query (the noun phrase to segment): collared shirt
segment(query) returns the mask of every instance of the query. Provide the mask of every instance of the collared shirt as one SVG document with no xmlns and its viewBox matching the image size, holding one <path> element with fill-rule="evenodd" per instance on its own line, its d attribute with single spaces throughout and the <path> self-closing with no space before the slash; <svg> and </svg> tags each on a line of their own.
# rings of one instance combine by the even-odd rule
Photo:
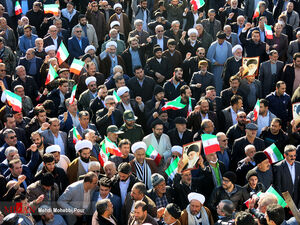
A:
<svg viewBox="0 0 300 225">
<path fill-rule="evenodd" d="M 52 36 L 51 39 L 52 39 L 56 49 L 58 49 L 58 35 L 55 40 L 54 38 L 53 40 Z"/>
<path fill-rule="evenodd" d="M 148 25 L 147 27 L 148 21 L 147 20 L 148 16 L 147 15 L 147 11 L 142 9 L 143 13 L 143 30 L 148 31 Z"/>
<path fill-rule="evenodd" d="M 164 195 L 160 198 L 158 195 L 155 199 L 156 206 L 158 209 L 162 207 L 166 207 L 168 204 L 167 197 L 166 199 L 166 194 L 162 194 Z"/>
<path fill-rule="evenodd" d="M 236 114 L 240 112 L 238 109 L 238 112 L 236 113 L 232 108 L 233 107 L 230 108 L 231 114 L 233 125 L 237 124 L 237 119 L 236 121 L 237 116 L 238 115 Z"/>
<path fill-rule="evenodd" d="M 60 91 L 59 90 L 60 101 L 60 105 L 58 106 L 63 107 L 64 106 L 64 102 L 65 98 L 64 94 Z"/>
<path fill-rule="evenodd" d="M 277 67 L 276 63 L 272 64 L 274 63 L 271 63 L 271 72 L 272 74 L 276 74 L 277 72 Z"/>
<path fill-rule="evenodd" d="M 160 49 L 164 50 L 164 39 L 163 38 L 159 39 L 157 37 L 157 44 L 162 48 Z"/>
<path fill-rule="evenodd" d="M 294 184 L 295 180 L 295 163 L 292 164 L 294 165 L 291 165 L 286 161 L 287 164 L 289 169 L 293 184 Z"/>
<path fill-rule="evenodd" d="M 179 132 L 178 133 L 178 134 L 181 140 L 183 137 L 183 133 Z"/>
<path fill-rule="evenodd" d="M 258 127 L 257 136 L 260 136 L 261 132 L 263 128 L 268 126 L 270 125 L 269 123 L 269 119 L 270 113 L 269 111 L 265 117 L 259 114 L 258 116 L 257 123 Z"/>
<path fill-rule="evenodd" d="M 54 144 L 57 145 L 59 145 L 61 149 L 61 153 L 59 154 L 64 155 L 65 155 L 65 146 L 60 133 L 59 132 L 57 137 L 51 132 L 53 136 L 54 140 Z"/>
<path fill-rule="evenodd" d="M 70 113 L 72 119 L 73 125 L 74 126 L 76 127 L 80 125 L 79 118 L 77 114 L 76 115 L 75 117 Z"/>
<path fill-rule="evenodd" d="M 99 194 L 97 202 L 98 201 L 99 201 L 103 199 L 107 199 L 108 199 L 109 195 L 109 194 L 104 198 L 102 198 L 100 194 Z"/>
<path fill-rule="evenodd" d="M 82 48 L 82 39 L 78 39 L 76 36 L 76 38 L 79 44 L 80 48 Z"/>
<path fill-rule="evenodd" d="M 205 119 L 209 119 L 208 116 L 208 112 L 204 117 L 202 113 L 200 113 L 201 117 L 201 121 L 203 121 Z"/>
<path fill-rule="evenodd" d="M 130 178 L 129 178 L 125 181 L 120 181 L 119 184 L 120 191 L 121 197 L 122 205 L 124 204 L 127 193 L 127 190 L 130 182 Z"/>
<path fill-rule="evenodd" d="M 160 64 L 162 60 L 162 58 L 158 59 L 157 57 L 156 59 Z"/>
<path fill-rule="evenodd" d="M 140 59 L 139 52 L 137 51 L 133 51 L 131 47 L 130 46 L 129 51 L 131 55 L 132 63 L 132 69 L 133 71 L 136 66 L 141 66 L 142 64 Z"/>
<path fill-rule="evenodd" d="M 89 189 L 86 193 L 84 190 L 84 196 L 83 203 L 82 204 L 84 205 L 82 205 L 83 209 L 87 209 L 89 207 L 90 201 L 90 191 Z"/>
<path fill-rule="evenodd" d="M 260 40 L 263 42 L 265 42 L 265 31 L 260 29 L 259 27 L 260 36 Z"/>
<path fill-rule="evenodd" d="M 133 110 L 130 103 L 128 105 L 123 103 L 122 101 L 122 104 L 125 110 L 131 110 L 133 113 Z"/>
</svg>

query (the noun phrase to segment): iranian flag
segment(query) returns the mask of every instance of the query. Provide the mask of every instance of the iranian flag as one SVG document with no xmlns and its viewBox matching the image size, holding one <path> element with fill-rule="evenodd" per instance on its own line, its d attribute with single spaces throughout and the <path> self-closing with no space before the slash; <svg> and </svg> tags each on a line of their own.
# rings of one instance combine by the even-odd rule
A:
<svg viewBox="0 0 300 225">
<path fill-rule="evenodd" d="M 121 157 L 122 155 L 121 151 L 119 149 L 116 145 L 116 144 L 111 141 L 105 136 L 105 138 L 104 143 L 106 152 L 107 152 L 114 155 Z"/>
<path fill-rule="evenodd" d="M 190 2 L 194 9 L 196 11 L 205 5 L 205 1 L 203 0 L 191 0 Z"/>
<path fill-rule="evenodd" d="M 266 193 L 271 193 L 275 195 L 278 201 L 278 204 L 282 206 L 284 208 L 286 205 L 287 207 L 287 204 L 280 194 L 271 186 L 267 189 Z"/>
<path fill-rule="evenodd" d="M 118 96 L 116 91 L 114 89 L 113 94 L 113 96 L 116 103 L 120 102 L 121 100 L 119 96 Z"/>
<path fill-rule="evenodd" d="M 258 99 L 253 110 L 253 114 L 254 116 L 253 121 L 256 121 L 258 118 L 260 106 L 260 102 L 259 99 Z"/>
<path fill-rule="evenodd" d="M 77 131 L 76 127 L 73 127 L 73 142 L 74 146 L 79 140 L 82 140 L 82 138 L 78 131 Z"/>
<path fill-rule="evenodd" d="M 70 106 L 71 105 L 74 103 L 76 90 L 77 90 L 77 85 L 78 84 L 74 85 L 72 90 L 71 95 L 69 102 Z"/>
<path fill-rule="evenodd" d="M 264 150 L 264 152 L 267 156 L 269 160 L 270 164 L 275 163 L 284 159 L 281 153 L 275 144 L 273 142 L 273 144 L 269 146 L 269 147 Z"/>
<path fill-rule="evenodd" d="M 22 13 L 22 9 L 20 5 L 19 1 L 16 1 L 15 6 L 15 15 L 20 15 Z"/>
<path fill-rule="evenodd" d="M 8 90 L 5 90 L 4 92 L 8 105 L 12 107 L 13 111 L 20 112 L 22 111 L 22 98 L 18 95 Z"/>
<path fill-rule="evenodd" d="M 105 143 L 104 142 L 100 150 L 98 157 L 100 163 L 103 168 L 105 162 L 107 162 L 110 155 L 110 153 L 106 151 Z"/>
<path fill-rule="evenodd" d="M 192 111 L 192 102 L 190 97 L 189 99 L 189 104 L 188 108 L 187 117 L 189 116 Z"/>
<path fill-rule="evenodd" d="M 56 78 L 58 77 L 58 74 L 57 73 L 51 64 L 50 63 L 48 74 L 46 80 L 45 85 L 47 85 L 51 82 Z"/>
<path fill-rule="evenodd" d="M 168 175 L 171 180 L 173 180 L 174 177 L 177 172 L 178 163 L 179 161 L 179 157 L 177 157 L 170 165 L 165 171 L 167 175 Z"/>
<path fill-rule="evenodd" d="M 47 14 L 49 13 L 55 15 L 53 16 L 58 16 L 59 9 L 59 5 L 57 4 L 45 4 L 44 7 L 44 13 Z"/>
<path fill-rule="evenodd" d="M 59 64 L 60 65 L 68 58 L 69 54 L 69 53 L 64 44 L 63 43 L 62 41 L 57 51 L 56 57 L 57 57 Z"/>
<path fill-rule="evenodd" d="M 75 74 L 78 75 L 79 75 L 85 63 L 82 61 L 74 58 L 70 68 L 70 72 Z"/>
<path fill-rule="evenodd" d="M 259 4 L 257 4 L 255 11 L 253 15 L 253 18 L 251 19 L 254 19 L 258 17 L 259 17 Z"/>
<path fill-rule="evenodd" d="M 174 110 L 178 110 L 183 109 L 186 105 L 181 103 L 181 98 L 180 96 L 175 99 L 175 100 L 167 102 L 162 108 L 162 112 L 163 111 L 171 109 Z"/>
<path fill-rule="evenodd" d="M 217 139 L 217 136 L 209 134 L 204 134 L 201 136 L 204 150 L 206 156 L 207 155 L 221 150 L 220 149 L 219 143 Z"/>
<path fill-rule="evenodd" d="M 148 145 L 150 146 L 148 147 L 146 152 L 146 156 L 152 158 L 154 160 L 157 165 L 159 165 L 160 162 L 162 158 L 160 154 L 156 151 L 152 145 Z"/>
<path fill-rule="evenodd" d="M 270 26 L 266 24 L 264 24 L 265 34 L 265 35 L 267 39 L 273 39 L 273 34 L 271 26 Z"/>
</svg>

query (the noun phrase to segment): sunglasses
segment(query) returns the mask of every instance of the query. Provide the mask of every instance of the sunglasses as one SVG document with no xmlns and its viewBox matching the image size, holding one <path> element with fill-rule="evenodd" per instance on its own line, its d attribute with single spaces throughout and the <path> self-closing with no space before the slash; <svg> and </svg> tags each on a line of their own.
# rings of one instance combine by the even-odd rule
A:
<svg viewBox="0 0 300 225">
<path fill-rule="evenodd" d="M 16 134 L 15 136 L 8 137 L 11 139 L 17 138 Z"/>
<path fill-rule="evenodd" d="M 81 33 L 83 31 L 76 31 L 77 33 Z"/>
</svg>

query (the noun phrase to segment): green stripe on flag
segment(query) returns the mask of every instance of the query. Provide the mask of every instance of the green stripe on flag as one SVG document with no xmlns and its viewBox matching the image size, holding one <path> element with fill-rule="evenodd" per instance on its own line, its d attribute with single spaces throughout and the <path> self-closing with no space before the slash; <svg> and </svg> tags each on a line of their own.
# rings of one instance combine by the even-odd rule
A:
<svg viewBox="0 0 300 225">
<path fill-rule="evenodd" d="M 179 160 L 179 157 L 177 157 L 170 165 L 165 171 L 168 176 L 169 176 L 177 169 Z"/>
<path fill-rule="evenodd" d="M 278 201 L 278 204 L 282 206 L 284 208 L 286 205 L 287 207 L 287 204 L 280 194 L 271 186 L 270 186 L 266 192 L 267 193 L 271 193 L 275 195 Z"/>
<path fill-rule="evenodd" d="M 281 153 L 275 144 L 273 143 L 270 147 L 273 151 L 276 156 L 278 161 L 279 161 L 284 159 Z"/>
<path fill-rule="evenodd" d="M 151 153 L 155 150 L 153 146 L 152 145 L 148 145 L 150 146 L 148 147 L 146 152 L 146 156 L 149 156 L 147 157 L 151 156 Z"/>
</svg>

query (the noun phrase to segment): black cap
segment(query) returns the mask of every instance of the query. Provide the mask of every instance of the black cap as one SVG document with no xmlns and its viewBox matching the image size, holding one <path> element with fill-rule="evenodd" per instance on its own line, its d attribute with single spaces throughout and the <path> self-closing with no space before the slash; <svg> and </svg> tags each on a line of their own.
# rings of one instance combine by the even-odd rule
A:
<svg viewBox="0 0 300 225">
<path fill-rule="evenodd" d="M 166 208 L 166 209 L 171 216 L 176 219 L 179 219 L 181 215 L 181 211 L 179 207 L 175 204 L 173 203 L 171 203 L 167 205 Z"/>
<path fill-rule="evenodd" d="M 125 173 L 123 174 L 128 174 L 130 173 L 132 169 L 130 164 L 126 162 L 121 163 L 118 167 L 118 172 Z"/>
<path fill-rule="evenodd" d="M 176 39 L 169 39 L 167 43 L 167 45 L 177 45 L 176 41 L 174 40 Z"/>
<path fill-rule="evenodd" d="M 253 176 L 254 176 L 258 177 L 257 172 L 254 170 L 249 170 L 246 175 L 246 180 L 249 181 L 249 179 Z"/>
<path fill-rule="evenodd" d="M 199 152 L 199 146 L 195 144 L 194 144 L 190 146 L 189 147 L 187 151 L 187 155 L 189 155 L 190 152 L 194 151 L 195 152 Z"/>
<path fill-rule="evenodd" d="M 163 88 L 164 87 L 162 87 L 158 85 L 156 85 L 156 88 L 155 86 L 153 94 L 156 95 L 159 93 L 164 92 L 165 92 Z"/>
<path fill-rule="evenodd" d="M 155 15 L 156 19 L 158 17 L 162 17 L 162 13 L 160 12 L 156 12 Z"/>
<path fill-rule="evenodd" d="M 224 177 L 228 178 L 233 184 L 235 184 L 237 179 L 236 174 L 235 173 L 231 171 L 228 171 L 224 173 L 223 176 Z"/>
<path fill-rule="evenodd" d="M 151 128 L 154 128 L 155 126 L 160 124 L 163 125 L 163 122 L 159 119 L 157 119 L 151 123 Z"/>
<path fill-rule="evenodd" d="M 54 179 L 53 175 L 49 172 L 48 172 L 44 174 L 43 175 L 43 176 L 41 180 L 41 184 L 45 186 L 53 186 L 54 184 Z"/>
<path fill-rule="evenodd" d="M 155 45 L 153 49 L 153 51 L 154 55 L 157 51 L 162 51 L 162 49 L 159 45 Z"/>
<path fill-rule="evenodd" d="M 216 36 L 217 38 L 221 39 L 225 39 L 226 38 L 226 34 L 222 31 L 219 31 Z"/>
<path fill-rule="evenodd" d="M 177 117 L 174 119 L 174 123 L 177 124 L 186 124 L 187 122 L 185 118 L 183 117 Z"/>
<path fill-rule="evenodd" d="M 253 155 L 255 156 L 253 157 L 256 164 L 257 165 L 267 159 L 268 159 L 264 152 L 257 152 Z"/>
</svg>

